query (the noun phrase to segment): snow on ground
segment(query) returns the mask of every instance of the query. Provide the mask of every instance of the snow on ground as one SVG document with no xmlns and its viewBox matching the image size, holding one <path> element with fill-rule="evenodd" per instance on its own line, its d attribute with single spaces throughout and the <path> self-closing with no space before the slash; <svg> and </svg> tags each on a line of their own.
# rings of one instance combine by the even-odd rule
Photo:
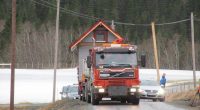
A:
<svg viewBox="0 0 200 110">
<path fill-rule="evenodd" d="M 16 76 L 15 81 L 15 103 L 27 102 L 38 103 L 47 103 L 52 101 L 53 87 L 53 69 L 16 69 L 15 76 Z M 59 92 L 61 91 L 62 87 L 71 84 L 77 84 L 77 71 L 76 67 L 71 69 L 58 69 L 57 72 L 57 77 L 56 96 L 56 100 L 60 99 L 60 95 Z M 9 103 L 10 95 L 10 69 L 0 69 L 0 104 L 2 104 Z M 191 80 L 193 77 L 193 73 L 192 71 L 180 70 L 160 70 L 160 74 L 165 73 L 168 80 Z M 140 78 L 143 79 L 156 79 L 156 70 L 154 69 L 140 69 Z M 197 77 L 197 79 L 200 78 L 200 71 L 196 71 Z"/>
<path fill-rule="evenodd" d="M 160 69 L 160 76 L 164 73 L 166 73 L 166 76 L 167 80 L 192 80 L 193 78 L 193 71 L 189 70 L 174 70 Z M 140 69 L 139 71 L 140 75 L 140 78 L 143 79 L 151 79 L 156 80 L 157 77 L 157 73 L 156 69 Z M 196 71 L 197 80 L 198 79 L 200 78 L 200 71 Z"/>
<path fill-rule="evenodd" d="M 15 103 L 24 102 L 43 103 L 51 102 L 52 101 L 53 87 L 53 69 L 45 69 L 41 70 L 37 69 L 16 69 L 15 76 Z M 56 94 L 56 99 L 60 99 L 60 95 L 59 92 L 61 92 L 63 86 L 71 84 L 77 84 L 77 73 L 75 68 L 71 69 L 61 69 L 57 70 L 57 75 Z M 8 69 L 0 69 L 0 104 L 2 104 L 9 103 L 10 91 L 10 70 Z"/>
</svg>

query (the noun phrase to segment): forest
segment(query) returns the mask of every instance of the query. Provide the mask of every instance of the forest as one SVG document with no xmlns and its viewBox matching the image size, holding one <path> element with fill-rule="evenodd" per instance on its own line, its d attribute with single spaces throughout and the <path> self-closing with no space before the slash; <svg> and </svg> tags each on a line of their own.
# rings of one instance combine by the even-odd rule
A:
<svg viewBox="0 0 200 110">
<path fill-rule="evenodd" d="M 77 51 L 71 52 L 68 47 L 73 42 L 94 23 L 101 19 L 105 21 L 109 25 L 111 24 L 111 20 L 114 20 L 116 26 L 116 30 L 120 35 L 124 37 L 126 42 L 137 45 L 138 47 L 138 56 L 141 54 L 146 54 L 147 60 L 147 68 L 155 68 L 151 27 L 151 22 L 155 22 L 156 33 L 160 68 L 165 69 L 177 69 L 190 70 L 192 69 L 191 32 L 190 15 L 192 11 L 194 14 L 194 22 L 196 62 L 196 66 L 199 71 L 200 67 L 200 4 L 199 0 L 60 0 L 60 16 L 59 39 L 58 62 L 58 67 L 61 68 L 77 67 Z M 17 33 L 16 50 L 17 68 L 52 68 L 54 59 L 54 40 L 55 34 L 56 12 L 56 0 L 17 0 Z M 10 63 L 11 31 L 11 0 L 0 0 L 0 63 Z"/>
</svg>

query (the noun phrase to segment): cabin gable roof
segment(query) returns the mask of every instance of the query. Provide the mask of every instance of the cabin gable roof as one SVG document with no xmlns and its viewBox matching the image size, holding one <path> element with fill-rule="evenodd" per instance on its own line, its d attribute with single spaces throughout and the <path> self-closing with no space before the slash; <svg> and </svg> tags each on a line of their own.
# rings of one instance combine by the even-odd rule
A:
<svg viewBox="0 0 200 110">
<path fill-rule="evenodd" d="M 105 28 L 110 32 L 118 39 L 123 39 L 120 35 L 109 26 L 104 22 L 101 20 L 100 20 L 97 22 L 92 26 L 85 32 L 74 42 L 69 46 L 70 50 L 73 51 L 80 42 L 84 39 L 92 32 L 99 26 L 103 26 Z"/>
</svg>

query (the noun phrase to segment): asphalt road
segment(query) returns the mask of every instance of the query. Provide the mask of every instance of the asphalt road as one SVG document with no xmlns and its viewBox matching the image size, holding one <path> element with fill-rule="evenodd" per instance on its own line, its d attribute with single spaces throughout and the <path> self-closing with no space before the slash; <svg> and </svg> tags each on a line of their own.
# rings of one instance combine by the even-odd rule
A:
<svg viewBox="0 0 200 110">
<path fill-rule="evenodd" d="M 154 102 L 147 100 L 141 100 L 139 105 L 126 104 L 122 104 L 118 102 L 105 102 L 98 104 L 100 105 L 94 105 L 96 106 L 89 104 L 83 105 L 77 108 L 72 109 L 72 110 L 76 109 L 77 110 L 200 110 L 200 109 L 194 108 L 187 106 L 180 106 L 175 104 L 171 104 L 163 102 Z M 64 110 L 64 109 L 60 109 L 63 110 Z M 68 108 L 64 108 L 66 109 Z"/>
<path fill-rule="evenodd" d="M 123 105 L 119 103 L 103 104 L 97 106 L 87 105 L 89 106 L 85 108 L 88 110 L 185 110 L 187 109 L 180 108 L 166 104 L 167 103 L 155 102 L 156 103 L 152 102 L 141 102 L 140 105 L 137 106 L 135 105 L 128 104 L 124 105 L 123 103 Z"/>
</svg>

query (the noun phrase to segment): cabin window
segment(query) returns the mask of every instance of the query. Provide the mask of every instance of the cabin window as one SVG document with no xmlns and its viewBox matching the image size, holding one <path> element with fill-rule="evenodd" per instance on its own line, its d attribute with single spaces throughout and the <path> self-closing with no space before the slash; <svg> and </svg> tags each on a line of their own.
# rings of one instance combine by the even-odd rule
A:
<svg viewBox="0 0 200 110">
<path fill-rule="evenodd" d="M 96 32 L 95 30 L 94 37 L 97 43 L 98 42 L 107 42 L 108 40 L 108 34 L 107 36 L 108 32 L 109 31 L 101 30 L 97 30 Z"/>
</svg>

